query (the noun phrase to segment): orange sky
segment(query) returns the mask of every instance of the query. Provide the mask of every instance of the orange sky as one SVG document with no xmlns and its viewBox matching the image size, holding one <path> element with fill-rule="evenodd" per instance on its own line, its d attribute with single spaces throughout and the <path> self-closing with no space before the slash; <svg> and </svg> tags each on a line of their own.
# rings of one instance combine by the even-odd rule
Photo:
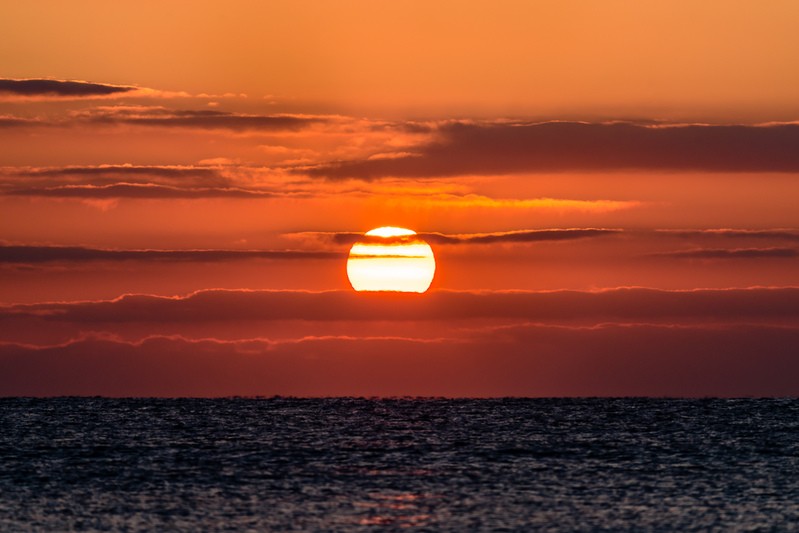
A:
<svg viewBox="0 0 799 533">
<path fill-rule="evenodd" d="M 799 249 L 799 72 L 794 66 L 799 8 L 795 2 L 421 2 L 42 2 L 6 6 L 0 30 L 0 394 L 219 394 L 668 395 L 798 394 L 778 377 L 794 370 Z M 394 316 L 381 302 L 352 292 L 345 273 L 348 248 L 366 230 L 387 225 L 412 228 L 430 243 L 438 261 L 431 291 L 419 297 L 419 318 Z M 503 298 L 509 290 L 521 298 L 510 315 L 498 304 L 479 316 L 457 317 L 446 311 L 458 301 L 468 308 Z M 100 388 L 103 374 L 118 372 L 144 353 L 147 363 L 137 375 Z M 41 378 L 59 356 L 89 377 Z M 130 301 L 145 302 L 153 318 L 124 312 L 110 321 L 99 310 L 125 308 Z M 183 383 L 176 370 L 196 353 L 208 358 Z M 330 364 L 362 377 L 336 384 L 323 381 Z M 259 309 L 279 296 L 281 313 L 264 317 Z M 261 382 L 224 365 L 230 357 L 247 367 Z M 644 357 L 665 376 L 661 383 L 637 357 Z M 91 356 L 99 349 L 112 354 L 100 367 Z M 213 385 L 213 375 L 231 370 L 224 385 Z M 738 314 L 724 311 L 735 303 L 754 307 Z M 581 365 L 597 369 L 589 380 L 575 369 Z M 578 311 L 598 297 L 591 314 Z M 767 346 L 772 359 L 757 364 Z M 627 293 L 631 286 L 656 291 Z M 651 311 L 668 303 L 669 314 Z M 367 310 L 348 315 L 352 304 Z M 759 371 L 756 387 L 746 379 Z"/>
<path fill-rule="evenodd" d="M 247 94 L 254 101 L 270 95 L 281 104 L 298 110 L 306 101 L 312 108 L 378 115 L 497 115 L 582 118 L 587 116 L 651 118 L 779 119 L 786 110 L 795 112 L 799 75 L 793 65 L 799 41 L 795 28 L 799 7 L 791 0 L 755 4 L 745 1 L 574 1 L 424 2 L 319 1 L 143 2 L 103 2 L 99 0 L 67 4 L 56 1 L 8 5 L 0 25 L 4 71 L 8 77 L 51 77 L 135 84 L 174 92 Z"/>
</svg>

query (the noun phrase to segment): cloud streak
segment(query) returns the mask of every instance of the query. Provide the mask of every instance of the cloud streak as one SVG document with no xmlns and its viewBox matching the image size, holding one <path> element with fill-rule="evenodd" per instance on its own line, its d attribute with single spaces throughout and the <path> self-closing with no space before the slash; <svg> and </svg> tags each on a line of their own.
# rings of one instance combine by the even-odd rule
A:
<svg viewBox="0 0 799 533">
<path fill-rule="evenodd" d="M 71 166 L 61 167 L 10 167 L 3 169 L 5 174 L 31 178 L 38 178 L 87 177 L 93 177 L 142 176 L 149 177 L 153 176 L 176 179 L 199 176 L 204 177 L 216 177 L 220 174 L 218 169 L 210 167 L 188 166 L 177 166 L 137 165 L 125 164 L 123 165 Z"/>
<path fill-rule="evenodd" d="M 538 292 L 516 291 L 432 291 L 422 296 L 402 293 L 357 293 L 353 291 L 266 291 L 214 290 L 200 291 L 181 297 L 166 297 L 147 295 L 126 295 L 114 300 L 65 303 L 24 304 L 0 307 L 0 320 L 29 317 L 50 321 L 95 324 L 122 322 L 179 322 L 257 320 L 362 321 L 436 321 L 486 319 L 519 320 L 535 322 L 564 322 L 579 321 L 595 323 L 626 321 L 640 322 L 657 321 L 743 321 L 794 320 L 799 318 L 799 288 L 766 288 L 676 291 L 636 288 L 596 291 L 558 291 Z M 77 249 L 76 254 L 92 253 Z"/>
<path fill-rule="evenodd" d="M 438 140 L 414 150 L 415 154 L 401 157 L 333 162 L 297 171 L 331 179 L 374 179 L 386 177 L 423 177 L 577 171 L 645 170 L 668 171 L 742 172 L 799 172 L 799 124 L 781 124 L 758 126 L 730 125 L 660 125 L 625 123 L 588 123 L 566 122 L 524 123 L 503 122 L 498 123 L 451 122 L 440 125 Z"/>
<path fill-rule="evenodd" d="M 686 238 L 702 238 L 715 237 L 731 239 L 780 240 L 794 242 L 799 242 L 799 231 L 788 229 L 751 230 L 745 229 L 732 229 L 720 228 L 718 229 L 686 230 L 676 230 L 668 229 L 656 230 L 658 234 L 668 235 Z"/>
<path fill-rule="evenodd" d="M 68 185 L 52 187 L 22 188 L 13 188 L 4 190 L 2 194 L 9 196 L 26 196 L 68 198 L 111 199 L 121 198 L 142 199 L 185 199 L 218 198 L 260 199 L 287 196 L 283 194 L 253 189 L 206 187 L 187 188 L 143 183 L 117 183 L 106 185 Z"/>
<path fill-rule="evenodd" d="M 50 79 L 12 79 L 2 78 L 0 82 L 0 97 L 5 96 L 38 97 L 44 96 L 49 97 L 56 97 L 73 98 L 107 96 L 117 95 L 139 90 L 135 87 L 114 85 L 81 81 L 70 81 Z"/>
<path fill-rule="evenodd" d="M 43 126 L 47 124 L 39 120 L 10 116 L 0 116 L 0 130 L 5 129 L 23 128 Z"/>
<path fill-rule="evenodd" d="M 622 233 L 621 229 L 587 228 L 570 228 L 564 229 L 520 230 L 503 232 L 460 234 L 447 234 L 435 232 L 425 232 L 419 233 L 415 236 L 429 243 L 441 245 L 481 244 L 525 243 L 582 239 L 613 235 Z M 356 242 L 370 241 L 369 237 L 357 232 L 302 232 L 288 235 L 299 237 L 309 237 L 340 245 L 350 245 Z M 403 242 L 406 238 L 373 238 L 374 242 L 382 243 Z"/>
<path fill-rule="evenodd" d="M 774 248 L 750 248 L 728 249 L 698 249 L 674 251 L 652 254 L 657 257 L 670 257 L 680 259 L 776 259 L 789 259 L 799 257 L 799 250 L 792 248 Z"/>
<path fill-rule="evenodd" d="M 299 259 L 338 259 L 342 257 L 341 253 L 321 251 L 273 250 L 119 250 L 78 247 L 46 246 L 0 246 L 0 264 L 31 264 L 54 263 L 138 261 L 179 262 L 213 262 L 248 259 L 292 260 Z"/>
<path fill-rule="evenodd" d="M 298 130 L 316 124 L 330 121 L 331 117 L 323 116 L 284 114 L 265 115 L 255 114 L 246 114 L 217 110 L 175 110 L 158 107 L 118 106 L 116 107 L 101 107 L 76 115 L 77 119 L 96 124 L 119 125 L 131 125 L 164 128 L 177 128 L 243 131 L 259 131 Z"/>
<path fill-rule="evenodd" d="M 182 166 L 126 165 L 107 165 L 64 167 L 7 167 L 0 169 L 0 194 L 10 196 L 32 196 L 62 198 L 177 198 L 270 198 L 278 196 L 302 196 L 303 191 L 289 191 L 284 188 L 278 191 L 252 186 L 252 180 L 248 183 L 241 177 L 249 172 L 258 172 L 262 168 L 219 167 L 186 165 Z"/>
</svg>

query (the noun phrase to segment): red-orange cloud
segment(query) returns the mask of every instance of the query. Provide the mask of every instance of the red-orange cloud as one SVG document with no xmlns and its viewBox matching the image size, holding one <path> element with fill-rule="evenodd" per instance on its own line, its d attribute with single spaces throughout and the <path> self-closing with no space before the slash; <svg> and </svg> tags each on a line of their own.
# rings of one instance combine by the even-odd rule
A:
<svg viewBox="0 0 799 533">
<path fill-rule="evenodd" d="M 638 288 L 623 288 L 598 291 L 432 291 L 424 295 L 397 293 L 357 293 L 353 291 L 267 291 L 213 290 L 201 291 L 182 297 L 166 297 L 146 295 L 126 295 L 114 300 L 16 305 L 0 307 L 0 320 L 33 318 L 50 321 L 96 324 L 119 322 L 181 322 L 257 320 L 298 320 L 321 321 L 346 320 L 375 321 L 434 321 L 488 319 L 509 319 L 536 322 L 588 321 L 595 323 L 614 322 L 682 321 L 690 323 L 724 321 L 767 321 L 799 318 L 799 288 L 767 288 L 675 291 Z"/>
<path fill-rule="evenodd" d="M 678 327 L 639 325 L 572 328 L 529 326 L 511 328 L 465 342 L 427 341 L 390 338 L 316 338 L 280 343 L 258 340 L 226 341 L 208 340 L 192 341 L 177 337 L 154 337 L 135 342 L 89 337 L 50 347 L 0 344 L 0 396 L 104 395 L 109 396 L 221 396 L 244 395 L 351 396 L 723 396 L 799 396 L 799 359 L 791 348 L 799 345 L 799 329 L 756 326 L 738 327 Z"/>
</svg>

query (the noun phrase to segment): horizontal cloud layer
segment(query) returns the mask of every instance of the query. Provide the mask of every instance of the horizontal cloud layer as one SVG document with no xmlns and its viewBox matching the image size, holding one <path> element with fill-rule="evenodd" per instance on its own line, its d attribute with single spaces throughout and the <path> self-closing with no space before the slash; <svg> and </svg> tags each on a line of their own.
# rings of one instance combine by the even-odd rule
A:
<svg viewBox="0 0 799 533">
<path fill-rule="evenodd" d="M 327 122 L 331 118 L 319 116 L 283 114 L 266 115 L 256 114 L 246 114 L 217 110 L 177 110 L 158 107 L 117 106 L 96 108 L 87 112 L 77 115 L 78 119 L 98 124 L 124 124 L 157 127 L 172 127 L 202 129 L 224 129 L 237 131 L 250 130 L 296 130 L 317 123 Z"/>
<path fill-rule="evenodd" d="M 292 259 L 317 259 L 340 258 L 341 254 L 333 252 L 321 251 L 270 250 L 120 250 L 79 247 L 45 246 L 8 246 L 0 245 L 0 264 L 35 264 L 57 262 L 122 261 L 131 261 L 208 262 L 258 258 L 279 260 Z"/>
<path fill-rule="evenodd" d="M 125 296 L 114 300 L 5 306 L 0 309 L 0 323 L 6 332 L 21 331 L 0 344 L 0 395 L 217 396 L 244 395 L 485 396 L 799 396 L 799 359 L 794 351 L 799 342 L 799 288 L 674 291 L 622 289 L 593 292 L 464 292 L 434 291 L 423 296 L 391 293 L 359 294 L 349 291 L 203 291 L 183 297 Z M 344 321 L 339 333 L 319 335 Z M 38 336 L 35 343 L 24 341 L 26 331 Z M 48 342 L 40 332 L 53 332 Z M 295 323 L 304 325 L 285 333 Z"/>
<path fill-rule="evenodd" d="M 668 257 L 688 259 L 759 259 L 782 258 L 794 258 L 799 257 L 799 250 L 791 248 L 742 248 L 740 249 L 701 249 L 683 250 L 653 254 L 660 257 Z"/>
<path fill-rule="evenodd" d="M 568 228 L 560 229 L 522 230 L 502 232 L 463 234 L 446 234 L 434 232 L 422 232 L 410 238 L 413 239 L 420 238 L 431 244 L 476 244 L 519 243 L 569 240 L 603 236 L 621 233 L 622 230 L 614 229 L 590 228 Z M 343 245 L 370 240 L 370 237 L 354 232 L 307 232 L 292 235 L 313 237 Z M 372 239 L 376 242 L 400 242 L 408 239 L 407 237 L 389 238 L 378 238 Z"/>
<path fill-rule="evenodd" d="M 440 125 L 438 141 L 414 149 L 414 154 L 398 157 L 334 162 L 303 170 L 312 175 L 330 178 L 350 178 L 415 177 L 500 174 L 563 171 L 592 171 L 634 169 L 724 172 L 799 172 L 799 124 L 781 124 L 764 126 L 660 125 L 625 123 L 607 123 L 595 124 L 572 122 L 521 123 L 480 123 L 454 122 Z"/>
<path fill-rule="evenodd" d="M 0 98 L 4 95 L 10 95 L 27 97 L 44 96 L 67 97 L 87 97 L 106 96 L 136 91 L 137 87 L 114 85 L 81 81 L 68 81 L 49 79 L 0 79 Z"/>
<path fill-rule="evenodd" d="M 6 129 L 26 127 L 43 125 L 46 123 L 36 120 L 23 118 L 19 117 L 5 116 L 0 116 L 0 129 Z"/>
<path fill-rule="evenodd" d="M 688 230 L 675 230 L 669 229 L 657 230 L 658 233 L 674 236 L 688 238 L 714 238 L 768 240 L 799 242 L 799 231 L 790 229 L 772 229 L 760 230 L 732 229 L 722 228 L 718 229 Z"/>
<path fill-rule="evenodd" d="M 46 348 L 6 343 L 0 345 L 0 395 L 214 396 L 251 395 L 346 396 L 782 396 L 799 396 L 799 360 L 793 348 L 799 344 L 798 329 L 757 326 L 735 327 L 683 327 L 642 325 L 572 328 L 523 325 L 458 341 L 445 339 L 319 337 L 283 342 L 256 339 L 235 341 L 191 340 L 180 337 L 151 337 L 135 342 L 89 336 Z"/>
<path fill-rule="evenodd" d="M 199 130 L 227 130 L 237 132 L 258 132 L 296 131 L 317 124 L 329 122 L 333 118 L 324 116 L 285 114 L 248 114 L 216 110 L 177 110 L 160 107 L 134 106 L 103 106 L 84 111 L 72 113 L 64 117 L 30 119 L 25 117 L 10 116 L 0 117 L 0 126 L 7 129 L 40 126 L 58 126 L 65 127 L 79 125 L 113 126 L 124 125 L 163 128 L 177 128 Z"/>
<path fill-rule="evenodd" d="M 540 292 L 506 291 L 433 291 L 423 295 L 396 293 L 358 293 L 351 291 L 327 291 L 323 292 L 214 290 L 200 291 L 184 297 L 165 297 L 146 295 L 126 295 L 114 300 L 65 303 L 45 303 L 0 307 L 0 321 L 28 317 L 49 321 L 93 323 L 120 322 L 172 322 L 257 320 L 366 321 L 406 321 L 488 319 L 509 319 L 539 322 L 558 321 L 589 321 L 595 323 L 619 321 L 763 321 L 799 318 L 799 288 L 774 288 L 673 291 L 637 288 L 597 291 L 562 291 Z"/>
<path fill-rule="evenodd" d="M 222 198 L 270 198 L 283 195 L 271 192 L 251 189 L 208 187 L 179 187 L 150 184 L 126 183 L 117 183 L 106 185 L 68 185 L 52 187 L 8 188 L 1 193 L 10 196 L 31 196 L 65 198 L 100 198 L 177 199 Z"/>
<path fill-rule="evenodd" d="M 207 178 L 219 176 L 219 170 L 211 167 L 191 166 L 172 166 L 132 165 L 121 165 L 74 166 L 58 167 L 23 167 L 19 168 L 9 167 L 3 169 L 3 174 L 28 178 L 40 179 L 74 177 L 118 177 L 123 176 L 127 179 L 138 176 L 149 177 L 158 177 L 176 179 L 182 179 L 199 176 Z"/>
</svg>

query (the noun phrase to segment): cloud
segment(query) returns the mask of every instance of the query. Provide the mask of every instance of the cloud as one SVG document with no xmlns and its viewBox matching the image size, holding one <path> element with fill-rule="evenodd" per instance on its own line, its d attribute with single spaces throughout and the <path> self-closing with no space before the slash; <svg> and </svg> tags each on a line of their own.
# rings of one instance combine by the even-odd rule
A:
<svg viewBox="0 0 799 533">
<path fill-rule="evenodd" d="M 111 198 L 162 199 L 232 198 L 272 198 L 286 195 L 267 191 L 262 191 L 254 189 L 228 188 L 214 188 L 206 187 L 196 188 L 174 187 L 161 185 L 132 183 L 118 183 L 107 185 L 68 185 L 53 187 L 25 188 L 15 188 L 3 190 L 2 194 L 10 196 L 34 196 L 43 197 L 100 199 Z"/>
<path fill-rule="evenodd" d="M 185 188 L 235 188 L 235 181 L 220 168 L 208 166 L 132 165 L 119 165 L 74 166 L 58 167 L 10 167 L 0 168 L 0 195 L 5 191 L 19 191 L 15 194 L 38 195 L 37 189 L 45 189 L 42 195 L 56 195 L 58 188 L 66 185 L 91 186 L 102 186 L 126 184 L 160 185 Z M 75 194 L 74 190 L 65 194 Z"/>
<path fill-rule="evenodd" d="M 581 228 L 564 229 L 520 230 L 501 232 L 465 234 L 447 234 L 435 232 L 422 232 L 415 236 L 429 243 L 439 245 L 474 244 L 526 243 L 535 242 L 568 240 L 590 238 L 617 234 L 623 231 L 619 229 Z M 349 245 L 359 241 L 367 241 L 371 238 L 356 232 L 302 232 L 287 235 L 294 237 L 309 237 L 342 245 Z M 403 237 L 385 239 L 380 237 L 372 239 L 376 242 L 383 243 L 403 242 L 408 239 Z"/>
<path fill-rule="evenodd" d="M 328 122 L 339 117 L 292 114 L 277 114 L 269 115 L 245 114 L 212 109 L 190 110 L 177 110 L 160 107 L 134 106 L 104 106 L 74 115 L 75 119 L 97 124 L 122 125 L 132 125 L 165 128 L 222 129 L 237 131 L 253 131 L 297 130 L 315 124 Z"/>
<path fill-rule="evenodd" d="M 206 109 L 196 110 L 177 110 L 154 106 L 121 106 L 101 106 L 86 110 L 74 112 L 65 117 L 59 117 L 31 119 L 25 117 L 11 116 L 0 117 L 0 128 L 8 129 L 35 126 L 54 126 L 65 127 L 77 125 L 123 125 L 162 128 L 178 128 L 200 130 L 227 130 L 237 132 L 273 132 L 282 131 L 293 132 L 319 124 L 342 120 L 337 116 L 292 114 L 273 114 L 269 115 L 251 114 Z"/>
<path fill-rule="evenodd" d="M 0 324 L 14 342 L 0 342 L 0 395 L 217 396 L 244 395 L 485 396 L 799 396 L 797 346 L 799 342 L 799 288 L 674 291 L 647 289 L 620 289 L 600 291 L 506 292 L 434 291 L 423 296 L 392 293 L 359 294 L 351 291 L 202 291 L 182 297 L 127 295 L 113 300 L 0 306 Z M 292 330 L 289 320 L 304 325 Z M 319 331 L 338 332 L 317 337 Z"/>
<path fill-rule="evenodd" d="M 85 100 L 131 98 L 190 98 L 195 96 L 183 91 L 166 91 L 143 87 L 92 82 L 77 80 L 63 80 L 43 78 L 17 79 L 0 78 L 0 101 L 54 101 Z M 198 95 L 194 98 L 220 97 L 224 98 L 229 95 Z"/>
<path fill-rule="evenodd" d="M 214 262 L 247 259 L 267 259 L 276 260 L 341 258 L 341 253 L 320 251 L 274 250 L 217 250 L 213 249 L 201 250 L 121 250 L 58 246 L 16 246 L 0 245 L 0 264 L 30 264 L 75 262 L 116 261 L 159 261 L 182 262 Z"/>
<path fill-rule="evenodd" d="M 734 239 L 780 240 L 795 242 L 799 242 L 799 231 L 788 229 L 769 229 L 765 230 L 743 229 L 734 229 L 721 228 L 717 229 L 685 230 L 674 230 L 670 229 L 656 230 L 657 232 L 662 234 L 686 238 L 697 238 L 714 237 Z"/>
<path fill-rule="evenodd" d="M 799 124 L 780 124 L 756 126 L 736 125 L 660 125 L 625 123 L 589 123 L 567 122 L 526 123 L 518 122 L 448 122 L 439 126 L 438 139 L 424 146 L 416 147 L 413 155 L 404 157 L 330 162 L 318 166 L 298 168 L 296 172 L 333 179 L 355 178 L 372 179 L 387 177 L 420 177 L 548 172 L 561 171 L 600 171 L 633 169 L 667 171 L 742 172 L 799 172 Z"/>
<path fill-rule="evenodd" d="M 638 288 L 622 288 L 602 291 L 431 291 L 424 295 L 400 293 L 357 293 L 353 291 L 274 291 L 206 290 L 179 297 L 166 297 L 147 295 L 126 295 L 113 300 L 64 303 L 25 304 L 0 307 L 0 320 L 30 317 L 47 321 L 81 323 L 102 330 L 97 324 L 121 322 L 144 322 L 175 323 L 249 320 L 378 321 L 518 320 L 543 323 L 666 322 L 757 322 L 793 320 L 799 318 L 799 288 L 767 288 L 673 291 Z M 87 253 L 78 249 L 75 254 Z"/>
<path fill-rule="evenodd" d="M 42 178 L 76 176 L 148 176 L 155 176 L 173 178 L 181 178 L 198 176 L 209 177 L 215 177 L 220 174 L 217 168 L 209 167 L 166 165 L 138 165 L 124 164 L 122 165 L 71 166 L 61 167 L 8 167 L 4 169 L 5 173 L 32 178 Z"/>
<path fill-rule="evenodd" d="M 138 198 L 244 198 L 303 197 L 309 194 L 299 188 L 290 190 L 283 184 L 270 183 L 268 169 L 257 167 L 190 165 L 123 165 L 70 166 L 62 167 L 0 167 L 0 195 L 95 199 Z M 257 182 L 265 184 L 258 187 Z"/>
<path fill-rule="evenodd" d="M 44 126 L 49 124 L 39 120 L 10 116 L 0 116 L 0 130 L 4 129 L 21 128 Z"/>
<path fill-rule="evenodd" d="M 114 85 L 81 81 L 71 81 L 48 79 L 12 79 L 2 78 L 0 82 L 0 97 L 6 95 L 28 97 L 37 97 L 41 96 L 73 98 L 107 96 L 136 91 L 137 87 Z"/>
<path fill-rule="evenodd" d="M 683 327 L 644 325 L 612 325 L 586 328 L 522 325 L 459 341 L 443 339 L 320 337 L 281 342 L 258 339 L 227 341 L 212 339 L 191 340 L 174 336 L 155 336 L 132 342 L 105 336 L 84 336 L 59 345 L 40 347 L 0 342 L 0 396 L 102 395 L 107 396 L 222 396 L 247 395 L 336 396 L 450 396 L 473 397 L 529 396 L 673 396 L 682 397 L 799 396 L 799 360 L 793 348 L 799 344 L 799 329 L 761 326 L 729 327 Z"/>
<path fill-rule="evenodd" d="M 799 257 L 799 250 L 791 248 L 739 248 L 737 249 L 698 249 L 674 251 L 652 254 L 651 255 L 659 257 L 670 257 L 682 259 L 755 259 L 794 258 Z"/>
<path fill-rule="evenodd" d="M 521 243 L 569 240 L 589 238 L 611 235 L 621 233 L 620 229 L 572 228 L 574 229 L 521 230 L 516 231 L 470 234 L 458 234 L 450 235 L 438 233 L 421 233 L 422 238 L 429 242 L 437 244 L 483 244 L 506 243 Z"/>
</svg>

